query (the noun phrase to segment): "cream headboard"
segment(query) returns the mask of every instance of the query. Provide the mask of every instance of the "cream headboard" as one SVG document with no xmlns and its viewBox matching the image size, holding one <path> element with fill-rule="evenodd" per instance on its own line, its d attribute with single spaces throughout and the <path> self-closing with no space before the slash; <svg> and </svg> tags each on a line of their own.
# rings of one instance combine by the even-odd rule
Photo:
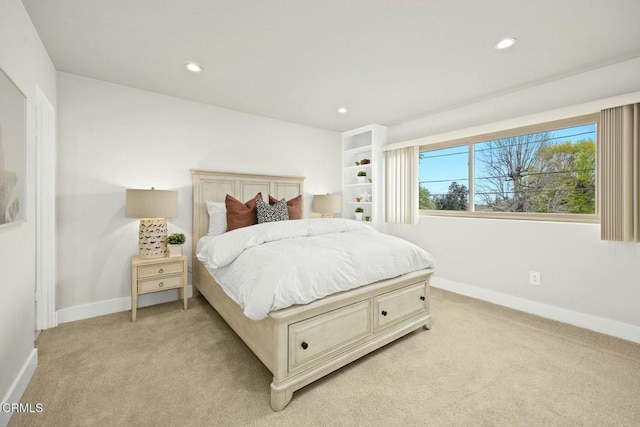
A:
<svg viewBox="0 0 640 427">
<path fill-rule="evenodd" d="M 209 219 L 206 205 L 206 201 L 217 202 L 224 202 L 226 193 L 243 202 L 247 201 L 257 193 L 262 191 L 263 198 L 267 199 L 269 195 L 279 199 L 284 198 L 288 200 L 303 193 L 303 187 L 304 177 L 257 175 L 192 169 L 193 195 L 193 227 L 192 248 L 194 255 L 196 245 L 199 239 L 208 233 Z"/>
</svg>

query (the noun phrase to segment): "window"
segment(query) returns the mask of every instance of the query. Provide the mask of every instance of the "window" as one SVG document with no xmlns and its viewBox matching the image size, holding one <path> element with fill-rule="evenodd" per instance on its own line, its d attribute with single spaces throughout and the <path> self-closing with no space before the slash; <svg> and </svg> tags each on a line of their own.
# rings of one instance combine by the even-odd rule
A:
<svg viewBox="0 0 640 427">
<path fill-rule="evenodd" d="M 596 209 L 595 146 L 598 114 L 550 123 L 438 144 L 421 148 L 419 163 L 419 208 L 426 211 L 461 211 L 480 216 L 497 216 L 508 214 L 543 217 L 553 213 L 556 217 L 569 215 L 573 221 L 584 215 L 595 217 Z"/>
<path fill-rule="evenodd" d="M 419 199 L 419 209 L 428 209 L 466 211 L 468 206 L 468 189 L 469 175 L 468 171 L 469 145 L 463 145 L 429 151 L 421 151 L 419 166 L 420 176 Z"/>
</svg>

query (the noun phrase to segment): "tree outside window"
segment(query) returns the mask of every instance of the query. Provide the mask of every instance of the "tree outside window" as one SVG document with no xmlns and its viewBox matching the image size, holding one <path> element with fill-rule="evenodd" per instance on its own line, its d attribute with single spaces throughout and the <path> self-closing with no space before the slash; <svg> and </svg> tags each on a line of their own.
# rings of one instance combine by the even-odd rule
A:
<svg viewBox="0 0 640 427">
<path fill-rule="evenodd" d="M 596 197 L 595 190 L 596 179 L 595 172 L 595 141 L 596 123 L 582 125 L 488 140 L 433 150 L 425 150 L 420 153 L 420 209 L 487 212 L 546 213 L 575 214 L 594 214 Z M 473 189 L 473 206 L 468 205 L 469 188 Z M 474 160 L 473 176 L 468 178 L 470 160 Z"/>
</svg>

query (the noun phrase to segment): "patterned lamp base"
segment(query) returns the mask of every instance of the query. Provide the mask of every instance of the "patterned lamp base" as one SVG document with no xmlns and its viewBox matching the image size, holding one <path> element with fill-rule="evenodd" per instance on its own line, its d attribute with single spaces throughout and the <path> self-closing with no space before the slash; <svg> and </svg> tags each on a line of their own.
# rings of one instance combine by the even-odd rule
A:
<svg viewBox="0 0 640 427">
<path fill-rule="evenodd" d="M 144 218 L 140 220 L 139 237 L 139 254 L 140 258 L 148 259 L 164 257 L 167 249 L 166 241 L 167 235 L 167 223 L 165 218 Z"/>
</svg>

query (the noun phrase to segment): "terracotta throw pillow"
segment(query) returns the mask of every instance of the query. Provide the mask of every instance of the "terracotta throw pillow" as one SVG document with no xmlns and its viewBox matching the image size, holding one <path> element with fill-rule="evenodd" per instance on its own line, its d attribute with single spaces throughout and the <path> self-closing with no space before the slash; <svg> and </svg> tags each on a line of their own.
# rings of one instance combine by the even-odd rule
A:
<svg viewBox="0 0 640 427">
<path fill-rule="evenodd" d="M 225 200 L 227 220 L 227 232 L 236 229 L 257 224 L 257 212 L 255 199 L 258 198 L 262 200 L 262 193 L 257 193 L 255 197 L 244 203 L 227 194 Z"/>
<path fill-rule="evenodd" d="M 292 220 L 302 219 L 302 195 L 300 195 L 294 198 L 293 198 L 286 202 L 288 210 L 289 219 Z M 269 204 L 274 205 L 279 202 L 279 200 L 269 195 Z"/>
</svg>

